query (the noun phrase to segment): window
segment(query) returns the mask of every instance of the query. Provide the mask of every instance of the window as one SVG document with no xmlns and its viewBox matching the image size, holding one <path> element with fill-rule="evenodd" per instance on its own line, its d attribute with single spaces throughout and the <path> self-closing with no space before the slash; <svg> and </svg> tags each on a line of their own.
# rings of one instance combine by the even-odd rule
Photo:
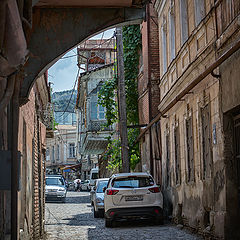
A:
<svg viewBox="0 0 240 240">
<path fill-rule="evenodd" d="M 174 139 L 175 155 L 175 170 L 176 184 L 180 184 L 181 182 L 181 174 L 180 159 L 181 159 L 180 156 L 180 140 L 179 131 L 179 127 L 176 127 L 174 130 Z"/>
<path fill-rule="evenodd" d="M 92 173 L 91 179 L 98 179 L 99 177 L 98 178 L 98 173 Z"/>
<path fill-rule="evenodd" d="M 166 185 L 169 186 L 170 186 L 170 146 L 169 139 L 169 135 L 166 135 Z"/>
<path fill-rule="evenodd" d="M 91 120 L 104 120 L 105 118 L 105 107 L 102 106 L 98 104 L 97 99 L 98 101 L 98 99 L 97 95 L 93 95 L 91 98 L 90 109 L 90 116 Z"/>
<path fill-rule="evenodd" d="M 52 161 L 54 164 L 55 160 L 55 149 L 53 145 L 52 147 Z"/>
<path fill-rule="evenodd" d="M 76 120 L 76 113 L 72 113 L 72 125 L 76 125 L 77 121 Z"/>
<path fill-rule="evenodd" d="M 73 143 L 69 143 L 69 158 L 75 158 L 75 144 Z"/>
<path fill-rule="evenodd" d="M 188 37 L 188 19 L 187 4 L 187 0 L 180 0 L 180 15 L 181 31 L 181 43 L 182 45 L 187 41 Z"/>
<path fill-rule="evenodd" d="M 195 18 L 195 25 L 198 26 L 198 25 L 204 17 L 205 15 L 205 7 L 204 0 L 194 0 Z"/>
<path fill-rule="evenodd" d="M 163 75 L 167 70 L 167 36 L 166 21 L 165 17 L 163 17 L 163 21 L 161 30 L 162 32 L 162 65 Z"/>
<path fill-rule="evenodd" d="M 81 148 L 80 141 L 78 141 L 78 151 L 79 155 L 81 152 Z"/>
<path fill-rule="evenodd" d="M 96 120 L 97 118 L 97 102 L 96 101 L 92 101 L 90 104 L 91 111 L 90 115 L 92 116 L 90 116 L 91 120 Z"/>
<path fill-rule="evenodd" d="M 192 117 L 186 120 L 186 138 L 187 156 L 187 181 L 189 182 L 194 181 L 194 157 L 193 134 L 192 121 Z"/>
<path fill-rule="evenodd" d="M 107 187 L 107 185 L 108 181 L 99 181 L 97 187 L 96 192 L 99 193 L 103 193 L 103 188 L 106 187 Z"/>
<path fill-rule="evenodd" d="M 153 181 L 152 177 L 134 176 L 128 176 L 130 177 L 126 177 L 113 179 L 112 183 L 112 187 L 117 188 L 137 188 L 146 187 L 154 185 L 154 181 Z"/>
<path fill-rule="evenodd" d="M 174 1 L 172 1 L 169 13 L 169 26 L 170 42 L 170 52 L 171 62 L 175 57 L 175 16 Z"/>
<path fill-rule="evenodd" d="M 57 147 L 57 154 L 56 159 L 59 160 L 60 158 L 60 148 L 58 144 Z"/>
<path fill-rule="evenodd" d="M 49 147 L 47 147 L 46 152 L 46 161 L 49 161 L 50 159 L 50 152 Z"/>
<path fill-rule="evenodd" d="M 203 108 L 201 108 L 201 112 L 202 128 L 202 163 L 203 175 L 203 179 L 205 179 L 211 177 L 212 159 L 211 144 L 211 140 L 210 121 L 210 112 L 209 105 L 207 105 Z"/>
<path fill-rule="evenodd" d="M 105 119 L 105 108 L 103 106 L 99 105 L 98 108 L 99 115 L 99 119 L 101 120 Z"/>
</svg>

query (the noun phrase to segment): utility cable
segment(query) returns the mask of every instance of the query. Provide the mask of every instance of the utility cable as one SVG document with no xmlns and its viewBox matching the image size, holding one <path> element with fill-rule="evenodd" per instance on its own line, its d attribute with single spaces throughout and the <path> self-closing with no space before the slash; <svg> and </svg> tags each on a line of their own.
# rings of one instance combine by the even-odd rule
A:
<svg viewBox="0 0 240 240">
<path fill-rule="evenodd" d="M 72 91 L 70 98 L 67 105 L 65 109 L 61 115 L 59 117 L 63 116 L 66 111 L 67 113 L 67 110 L 68 108 L 73 95 L 73 93 L 75 89 L 77 81 L 79 77 L 80 72 L 80 68 L 78 68 L 78 70 L 74 85 Z"/>
</svg>

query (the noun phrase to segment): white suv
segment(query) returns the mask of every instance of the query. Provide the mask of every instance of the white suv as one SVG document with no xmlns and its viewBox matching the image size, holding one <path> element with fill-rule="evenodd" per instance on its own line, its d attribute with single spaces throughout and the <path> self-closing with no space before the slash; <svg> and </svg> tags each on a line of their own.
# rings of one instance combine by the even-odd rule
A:
<svg viewBox="0 0 240 240">
<path fill-rule="evenodd" d="M 104 194 L 105 223 L 105 227 L 112 227 L 115 221 L 121 219 L 137 219 L 135 218 L 143 219 L 150 218 L 154 219 L 156 224 L 161 224 L 163 221 L 163 197 L 159 187 L 155 183 L 151 175 L 147 173 L 122 173 L 118 174 L 115 174 L 111 176 Z"/>
</svg>

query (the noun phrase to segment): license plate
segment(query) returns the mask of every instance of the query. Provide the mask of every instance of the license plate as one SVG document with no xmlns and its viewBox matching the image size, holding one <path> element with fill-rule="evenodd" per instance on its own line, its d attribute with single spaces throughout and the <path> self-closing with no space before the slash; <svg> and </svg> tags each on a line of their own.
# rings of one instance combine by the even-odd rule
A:
<svg viewBox="0 0 240 240">
<path fill-rule="evenodd" d="M 136 195 L 134 196 L 125 196 L 125 201 L 142 201 L 143 200 L 143 196 L 141 195 Z"/>
</svg>

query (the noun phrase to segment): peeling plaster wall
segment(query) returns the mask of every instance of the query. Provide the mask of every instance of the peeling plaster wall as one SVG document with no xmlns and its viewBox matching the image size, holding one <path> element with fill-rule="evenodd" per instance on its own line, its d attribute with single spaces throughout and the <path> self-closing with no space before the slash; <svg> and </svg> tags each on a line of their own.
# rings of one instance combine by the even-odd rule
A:
<svg viewBox="0 0 240 240">
<path fill-rule="evenodd" d="M 170 215 L 172 205 L 173 209 L 172 215 L 175 222 L 197 229 L 201 233 L 207 226 L 211 226 L 211 232 L 220 237 L 224 237 L 224 230 L 223 225 L 225 220 L 226 206 L 226 191 L 225 178 L 226 180 L 225 165 L 223 159 L 223 136 L 221 131 L 220 114 L 218 107 L 219 99 L 219 94 L 218 90 L 219 86 L 218 82 L 210 76 L 194 91 L 194 95 L 190 95 L 186 97 L 183 103 L 178 103 L 172 110 L 168 112 L 168 118 L 161 121 L 162 143 L 163 178 L 165 205 L 169 208 L 166 215 Z M 211 178 L 203 179 L 202 153 L 201 122 L 199 105 L 203 96 L 204 89 L 205 91 L 210 105 L 211 117 L 211 130 L 212 146 L 211 144 L 213 164 L 211 168 Z M 187 103 L 192 111 L 194 146 L 194 181 L 188 183 L 187 175 L 186 134 L 185 121 L 186 119 Z M 177 119 L 180 132 L 181 184 L 176 184 L 175 157 L 175 151 L 173 131 L 174 129 L 175 119 Z M 165 138 L 166 134 L 166 123 L 169 127 L 170 147 L 170 186 L 166 186 L 166 142 Z M 213 140 L 213 133 L 212 129 L 214 124 L 216 125 L 216 144 Z"/>
<path fill-rule="evenodd" d="M 174 221 L 194 229 L 197 231 L 206 235 L 213 235 L 219 238 L 225 238 L 226 212 L 226 165 L 224 161 L 224 141 L 222 127 L 221 96 L 219 80 L 209 75 L 204 79 L 169 110 L 161 120 L 162 163 L 163 173 L 163 184 L 164 202 L 166 209 L 165 214 L 172 216 Z M 199 24 L 195 24 L 195 1 L 186 1 L 187 5 L 187 19 L 183 20 L 188 24 L 188 37 L 186 42 L 182 41 L 181 36 L 181 18 L 180 1 L 157 1 L 155 3 L 155 7 L 158 13 L 160 57 L 160 103 L 158 108 L 161 113 L 170 102 L 198 76 L 212 63 L 216 61 L 216 50 L 215 46 L 217 37 L 215 14 L 212 7 L 215 1 L 209 0 L 204 0 L 205 16 Z M 186 120 L 192 118 L 193 160 L 193 174 L 194 178 L 189 180 L 188 152 Z M 169 13 L 173 14 L 175 18 L 175 58 L 171 59 L 170 34 L 170 22 Z M 179 152 L 175 152 L 175 144 L 174 129 L 179 129 L 180 140 L 179 141 Z M 178 156 L 180 164 L 180 183 L 176 181 L 176 155 Z M 166 136 L 169 135 L 169 166 L 167 169 L 167 155 Z M 205 115 L 210 117 L 203 127 L 203 109 L 209 109 Z M 164 46 L 167 52 L 165 61 L 167 65 L 167 70 L 163 73 L 164 51 Z M 208 170 L 204 171 L 204 163 L 203 159 L 210 159 L 206 164 Z M 166 44 L 162 37 L 162 31 L 166 31 Z M 203 140 L 208 143 L 209 148 L 203 147 Z M 203 154 L 209 149 L 208 156 Z M 203 132 L 207 130 L 208 135 Z M 169 178 L 169 184 L 166 182 Z M 169 176 L 167 179 L 167 172 Z"/>
</svg>

